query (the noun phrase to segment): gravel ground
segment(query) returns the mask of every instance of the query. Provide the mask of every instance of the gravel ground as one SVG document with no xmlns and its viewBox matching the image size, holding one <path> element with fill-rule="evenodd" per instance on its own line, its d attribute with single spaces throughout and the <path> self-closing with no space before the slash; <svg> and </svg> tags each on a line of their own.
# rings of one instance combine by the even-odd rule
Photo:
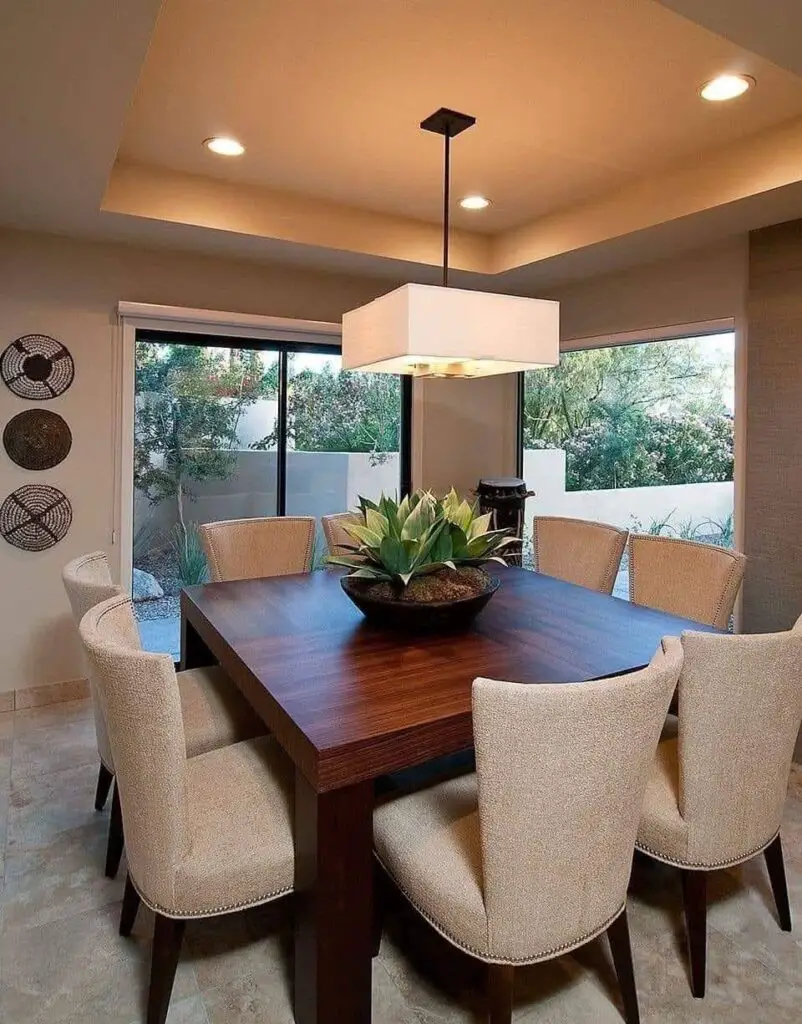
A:
<svg viewBox="0 0 802 1024">
<path fill-rule="evenodd" d="M 165 597 L 161 599 L 140 601 L 135 604 L 137 618 L 143 620 L 178 617 L 180 604 L 179 597 L 182 586 L 178 573 L 176 560 L 173 551 L 169 550 L 152 551 L 136 562 L 135 567 L 151 574 L 156 578 L 164 591 Z"/>
</svg>

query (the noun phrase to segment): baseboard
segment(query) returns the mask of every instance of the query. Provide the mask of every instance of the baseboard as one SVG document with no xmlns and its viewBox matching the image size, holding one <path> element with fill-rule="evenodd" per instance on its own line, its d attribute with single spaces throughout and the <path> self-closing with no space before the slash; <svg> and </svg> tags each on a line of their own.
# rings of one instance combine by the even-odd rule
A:
<svg viewBox="0 0 802 1024">
<path fill-rule="evenodd" d="M 62 702 L 90 697 L 88 679 L 75 679 L 14 690 L 0 693 L 0 713 L 38 708 Z"/>
</svg>

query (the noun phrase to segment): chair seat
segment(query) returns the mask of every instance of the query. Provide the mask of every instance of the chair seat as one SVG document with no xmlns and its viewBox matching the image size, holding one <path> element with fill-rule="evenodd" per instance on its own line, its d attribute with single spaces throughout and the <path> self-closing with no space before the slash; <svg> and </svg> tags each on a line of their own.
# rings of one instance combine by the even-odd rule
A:
<svg viewBox="0 0 802 1024">
<path fill-rule="evenodd" d="M 209 752 L 187 760 L 187 818 L 190 830 L 190 851 L 177 868 L 174 885 L 175 907 L 161 908 L 164 913 L 178 917 L 209 916 L 265 902 L 293 889 L 294 880 L 293 794 L 294 776 L 292 765 L 272 737 L 262 737 Z"/>
<path fill-rule="evenodd" d="M 219 666 L 185 670 L 177 675 L 186 740 L 187 757 L 192 757 L 265 734 L 266 729 L 253 710 Z"/>
<path fill-rule="evenodd" d="M 421 791 L 389 801 L 374 811 L 374 845 L 383 866 L 425 918 L 453 943 L 479 956 L 489 955 L 488 924 L 483 895 L 477 778 L 472 774 L 459 777 Z"/>
<path fill-rule="evenodd" d="M 678 739 L 668 738 L 659 743 L 644 797 L 643 809 L 636 842 L 637 848 L 667 862 L 687 865 L 689 845 L 689 826 L 681 816 L 679 806 L 679 782 Z M 667 730 L 672 728 L 668 723 Z"/>
</svg>

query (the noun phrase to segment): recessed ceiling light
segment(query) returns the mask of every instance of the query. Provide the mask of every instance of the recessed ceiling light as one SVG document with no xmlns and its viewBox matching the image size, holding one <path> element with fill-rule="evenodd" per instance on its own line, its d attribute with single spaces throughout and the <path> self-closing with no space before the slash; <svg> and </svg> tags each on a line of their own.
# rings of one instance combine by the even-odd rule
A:
<svg viewBox="0 0 802 1024">
<path fill-rule="evenodd" d="M 742 95 L 755 85 L 755 80 L 749 76 L 737 74 L 723 74 L 708 82 L 701 88 L 700 93 L 701 97 L 708 101 L 719 102 L 733 99 Z"/>
<path fill-rule="evenodd" d="M 204 140 L 203 145 L 209 150 L 217 155 L 228 156 L 237 156 L 241 155 L 245 152 L 245 148 L 240 142 L 233 138 L 229 137 L 212 137 Z"/>
<path fill-rule="evenodd" d="M 487 208 L 490 204 L 490 200 L 481 195 L 469 195 L 460 200 L 460 206 L 465 209 L 472 210 L 479 210 Z"/>
</svg>

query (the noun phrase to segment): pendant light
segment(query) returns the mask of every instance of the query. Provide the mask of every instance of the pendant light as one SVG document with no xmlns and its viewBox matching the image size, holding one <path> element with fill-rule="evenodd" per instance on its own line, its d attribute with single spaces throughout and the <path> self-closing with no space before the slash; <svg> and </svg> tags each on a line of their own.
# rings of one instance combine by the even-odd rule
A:
<svg viewBox="0 0 802 1024">
<path fill-rule="evenodd" d="M 407 284 L 343 316 L 342 328 L 342 368 L 426 377 L 470 378 L 555 366 L 559 360 L 559 302 L 449 287 L 450 191 L 451 140 L 476 123 L 473 116 L 442 108 L 421 122 L 420 128 L 444 137 L 443 234 L 442 285 Z"/>
</svg>

